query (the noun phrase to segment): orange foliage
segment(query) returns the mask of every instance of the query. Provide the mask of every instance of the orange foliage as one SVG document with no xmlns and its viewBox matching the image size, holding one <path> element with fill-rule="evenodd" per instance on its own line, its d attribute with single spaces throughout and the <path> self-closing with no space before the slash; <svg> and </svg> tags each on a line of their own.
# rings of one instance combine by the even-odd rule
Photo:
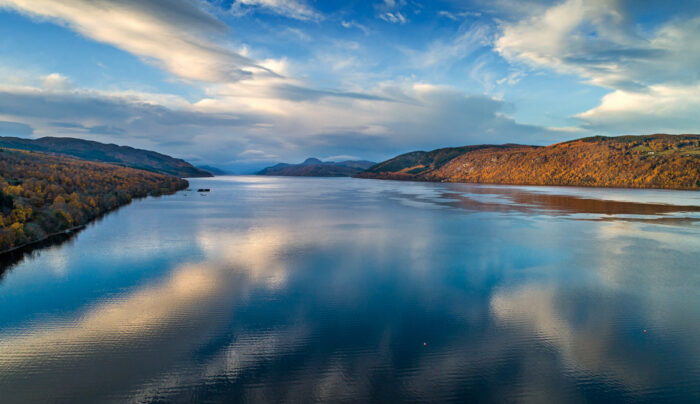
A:
<svg viewBox="0 0 700 404">
<path fill-rule="evenodd" d="M 86 223 L 104 213 L 129 202 L 134 198 L 171 193 L 188 186 L 187 181 L 171 176 L 109 164 L 90 162 L 67 157 L 8 149 L 0 149 L 0 251 L 4 251 Z"/>
<path fill-rule="evenodd" d="M 416 168 L 415 160 L 400 156 L 370 169 L 360 176 L 371 178 L 401 179 L 433 181 L 534 185 L 555 185 L 648 188 L 700 189 L 700 135 L 654 135 L 650 136 L 624 136 L 615 138 L 597 137 L 576 140 L 544 147 L 515 145 L 497 146 L 480 146 L 466 150 L 443 164 L 438 165 L 429 160 Z M 402 158 L 406 164 L 399 164 Z M 392 167 L 386 171 L 382 167 Z"/>
</svg>

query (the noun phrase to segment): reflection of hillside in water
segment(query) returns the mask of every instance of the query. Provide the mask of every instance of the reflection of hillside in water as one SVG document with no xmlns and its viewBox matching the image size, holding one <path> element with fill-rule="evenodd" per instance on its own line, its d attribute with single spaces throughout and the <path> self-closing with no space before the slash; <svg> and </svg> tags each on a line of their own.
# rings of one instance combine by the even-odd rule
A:
<svg viewBox="0 0 700 404">
<path fill-rule="evenodd" d="M 48 248 L 61 246 L 71 241 L 84 227 L 79 228 L 81 229 L 67 233 L 62 233 L 54 235 L 44 240 L 30 244 L 8 252 L 0 254 L 0 280 L 1 282 L 5 274 L 5 273 L 28 258 L 30 259 L 41 253 L 41 251 Z"/>
<path fill-rule="evenodd" d="M 603 215 L 632 215 L 653 216 L 684 213 L 694 214 L 700 212 L 700 205 L 682 205 L 590 198 L 577 195 L 558 194 L 547 192 L 538 192 L 518 187 L 469 186 L 466 190 L 458 190 L 453 187 L 448 191 L 441 191 L 438 198 L 434 198 L 417 195 L 408 195 L 402 194 L 401 197 L 410 199 L 416 202 L 431 202 L 441 205 L 473 211 L 501 212 L 542 213 L 557 215 L 580 214 Z M 688 220 L 695 221 L 700 219 L 696 217 L 687 217 Z M 671 219 L 660 217 L 652 219 Z M 680 218 L 673 218 L 674 222 Z"/>
</svg>

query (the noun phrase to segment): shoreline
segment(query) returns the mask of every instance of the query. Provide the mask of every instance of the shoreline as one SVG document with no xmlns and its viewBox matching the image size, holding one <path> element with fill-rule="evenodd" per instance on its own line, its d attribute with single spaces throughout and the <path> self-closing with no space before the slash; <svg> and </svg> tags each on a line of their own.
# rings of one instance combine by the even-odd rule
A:
<svg viewBox="0 0 700 404">
<path fill-rule="evenodd" d="M 466 184 L 485 185 L 520 186 L 562 187 L 583 188 L 639 190 L 657 190 L 680 191 L 700 191 L 700 187 L 690 188 L 660 187 L 636 186 L 613 185 L 609 186 L 578 184 L 554 184 L 532 183 L 519 183 L 497 182 L 454 181 L 449 179 L 437 180 L 414 178 L 386 177 L 378 176 L 365 176 L 357 175 L 350 178 L 391 181 L 430 183 Z"/>
<path fill-rule="evenodd" d="M 374 176 L 363 176 L 359 175 L 349 176 L 311 176 L 289 175 L 272 175 L 250 174 L 228 174 L 215 176 L 218 177 L 251 177 L 274 178 L 305 178 L 312 179 L 316 178 L 331 179 L 343 179 L 347 178 L 367 180 L 374 180 L 423 183 L 464 184 L 484 185 L 495 186 L 518 186 L 541 187 L 566 187 L 571 188 L 604 189 L 637 190 L 676 191 L 700 191 L 700 187 L 696 188 L 651 187 L 623 186 L 619 185 L 609 186 L 594 185 L 556 184 L 528 183 L 471 182 L 444 180 L 432 180 L 412 178 L 386 178 Z"/>
<path fill-rule="evenodd" d="M 42 239 L 16 247 L 11 250 L 7 250 L 0 254 L 0 281 L 4 275 L 16 265 L 20 263 L 26 258 L 35 253 L 42 251 L 47 248 L 60 245 L 72 239 L 87 226 L 87 224 L 82 226 L 78 226 L 70 231 L 55 233 Z"/>
<path fill-rule="evenodd" d="M 152 195 L 148 195 L 132 199 L 126 203 L 115 207 L 99 214 L 85 223 L 46 235 L 40 239 L 31 241 L 0 252 L 0 277 L 8 268 L 28 254 L 64 241 L 73 237 L 83 230 L 89 225 L 94 223 L 111 213 L 131 204 L 132 202 L 144 199 L 150 197 L 159 197 L 168 195 L 172 195 L 189 187 L 189 181 L 184 187 L 168 194 Z"/>
<path fill-rule="evenodd" d="M 29 242 L 12 248 L 4 251 L 0 251 L 0 259 L 7 254 L 11 254 L 25 248 L 31 247 L 36 244 L 42 243 L 48 241 L 53 238 L 59 237 L 65 235 L 70 235 L 77 232 L 99 218 L 95 218 L 84 224 L 76 226 L 66 229 L 62 231 L 51 233 L 40 239 Z"/>
</svg>

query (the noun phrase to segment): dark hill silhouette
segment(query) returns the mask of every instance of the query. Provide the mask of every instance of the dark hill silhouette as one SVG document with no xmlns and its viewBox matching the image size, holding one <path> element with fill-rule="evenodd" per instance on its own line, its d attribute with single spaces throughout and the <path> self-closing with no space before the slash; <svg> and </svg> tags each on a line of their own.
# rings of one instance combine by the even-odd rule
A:
<svg viewBox="0 0 700 404">
<path fill-rule="evenodd" d="M 213 176 L 209 172 L 196 168 L 186 161 L 155 152 L 141 149 L 80 139 L 63 137 L 46 137 L 35 139 L 29 139 L 13 137 L 0 137 L 0 147 L 66 155 L 88 160 L 121 165 L 153 172 L 172 175 L 180 177 L 208 177 Z"/>
</svg>

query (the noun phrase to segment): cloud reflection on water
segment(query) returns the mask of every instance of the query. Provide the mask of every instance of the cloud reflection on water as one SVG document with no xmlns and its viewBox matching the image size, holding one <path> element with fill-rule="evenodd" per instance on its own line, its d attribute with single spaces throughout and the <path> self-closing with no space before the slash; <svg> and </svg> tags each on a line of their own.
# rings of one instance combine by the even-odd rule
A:
<svg viewBox="0 0 700 404">
<path fill-rule="evenodd" d="M 583 222 L 550 213 L 563 199 L 533 198 L 531 203 L 513 202 L 520 191 L 506 191 L 485 202 L 529 206 L 515 212 L 477 208 L 478 216 L 464 209 L 431 209 L 384 200 L 387 193 L 443 207 L 452 185 L 375 183 L 337 180 L 335 192 L 298 181 L 265 178 L 233 184 L 236 200 L 217 187 L 210 196 L 195 200 L 204 211 L 182 227 L 182 240 L 195 244 L 202 260 L 175 264 L 164 276 L 103 299 L 73 315 L 49 321 L 36 320 L 0 334 L 0 390 L 9 401 L 37 401 L 59 399 L 154 401 L 218 401 L 233 396 L 245 401 L 367 400 L 371 399 L 456 400 L 468 393 L 485 399 L 511 401 L 584 400 L 591 391 L 617 394 L 618 398 L 643 397 L 672 388 L 674 376 L 683 381 L 682 372 L 698 372 L 696 339 L 699 314 L 688 298 L 700 279 L 689 270 L 697 256 L 697 230 L 692 226 L 683 227 L 621 222 Z M 459 191 L 483 196 L 496 191 L 469 187 Z M 116 247 L 129 250 L 129 237 L 115 238 Z M 646 326 L 653 332 L 643 339 L 637 334 Z M 658 365 L 676 363 L 661 374 Z M 666 260 L 666 271 L 654 270 Z"/>
<path fill-rule="evenodd" d="M 174 269 L 165 279 L 97 304 L 75 317 L 34 323 L 27 328 L 19 328 L 0 336 L 0 389 L 3 393 L 3 399 L 11 402 L 38 401 L 72 395 L 89 399 L 105 398 L 104 394 L 124 393 L 143 380 L 148 380 L 166 371 L 176 357 L 191 355 L 221 328 L 233 314 L 234 301 L 244 297 L 255 287 L 281 287 L 285 278 L 285 265 L 278 253 L 289 244 L 283 229 L 267 228 L 240 235 L 202 233 L 197 239 L 212 259 L 203 263 L 183 264 Z M 226 356 L 231 359 L 246 355 L 246 344 Z M 109 389 L 103 390 L 105 367 L 115 376 L 109 383 Z M 251 339 L 253 346 L 261 346 L 262 340 Z"/>
</svg>

